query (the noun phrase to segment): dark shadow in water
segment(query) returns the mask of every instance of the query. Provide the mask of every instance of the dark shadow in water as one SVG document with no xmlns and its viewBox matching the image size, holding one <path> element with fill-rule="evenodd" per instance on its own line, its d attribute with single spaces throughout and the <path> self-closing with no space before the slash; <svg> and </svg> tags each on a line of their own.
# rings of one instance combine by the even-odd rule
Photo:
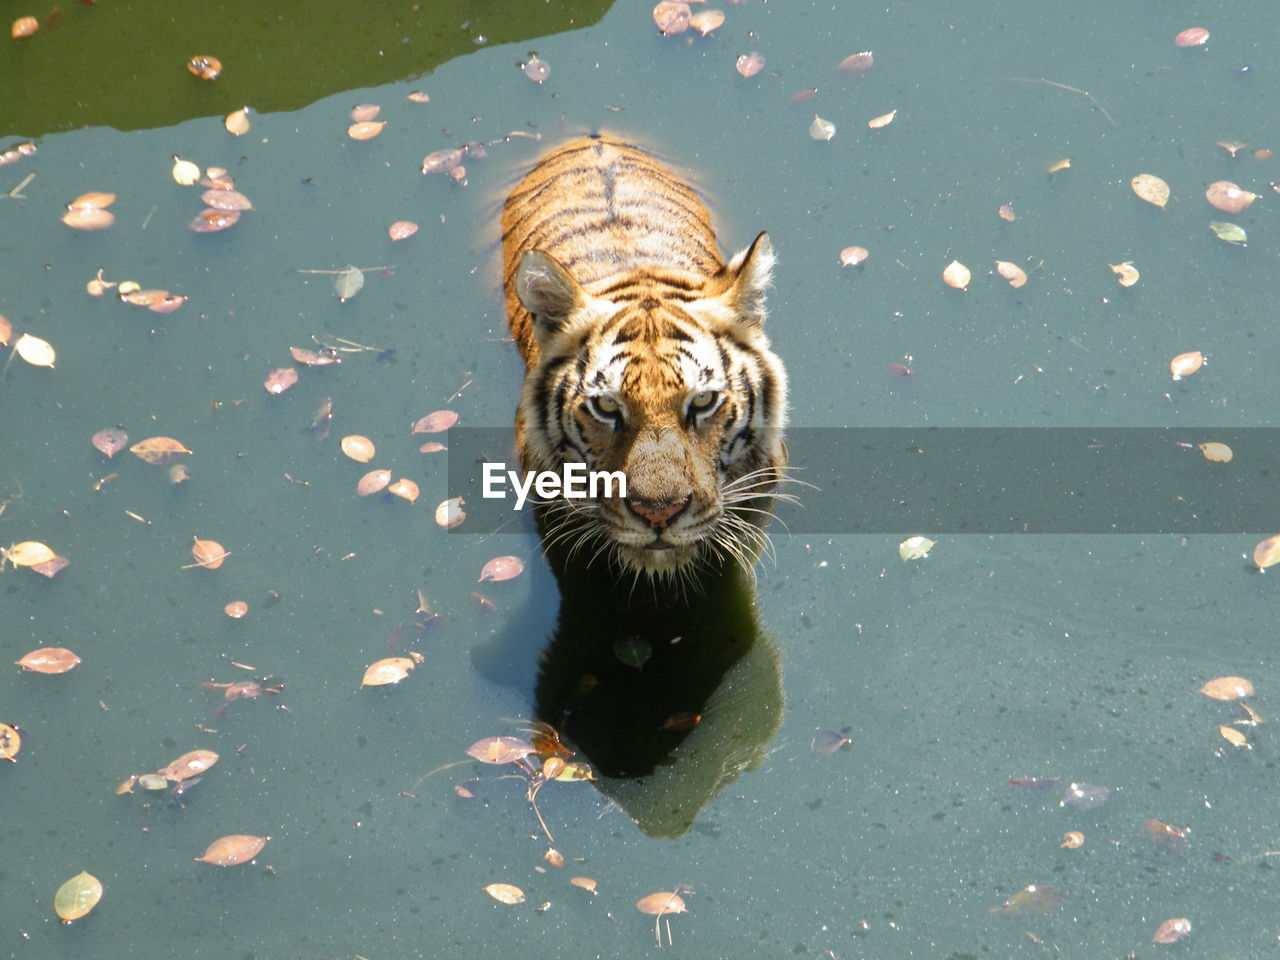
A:
<svg viewBox="0 0 1280 960">
<path fill-rule="evenodd" d="M 30 13 L 41 19 L 41 29 L 28 39 L 6 40 L 6 53 L 0 60 L 0 136 L 29 137 L 85 126 L 111 126 L 123 130 L 155 128 L 202 116 L 222 116 L 248 103 L 258 112 L 292 111 L 338 92 L 421 77 L 446 61 L 485 46 L 520 41 L 590 25 L 601 18 L 614 0 L 427 0 L 392 4 L 323 0 L 113 0 L 90 4 L 68 0 L 26 10 L 7 7 L 13 16 Z M 215 81 L 204 81 L 186 71 L 185 63 L 194 56 L 214 56 L 223 63 L 222 73 Z"/>
<path fill-rule="evenodd" d="M 543 653 L 536 691 L 536 716 L 555 727 L 566 741 L 597 769 L 599 790 L 617 802 L 648 836 L 673 837 L 690 829 L 700 809 L 739 774 L 759 763 L 779 726 L 784 705 L 777 645 L 761 631 L 750 574 L 729 563 L 704 576 L 701 593 L 660 596 L 645 582 L 632 589 L 600 562 L 591 567 L 553 550 L 547 555 L 562 596 L 555 632 Z"/>
</svg>

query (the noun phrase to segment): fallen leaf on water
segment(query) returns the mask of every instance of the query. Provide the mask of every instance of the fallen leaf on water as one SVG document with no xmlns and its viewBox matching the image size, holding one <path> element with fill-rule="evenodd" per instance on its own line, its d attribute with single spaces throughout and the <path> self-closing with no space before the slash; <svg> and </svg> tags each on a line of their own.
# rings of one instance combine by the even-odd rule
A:
<svg viewBox="0 0 1280 960">
<path fill-rule="evenodd" d="M 13 21 L 11 27 L 11 37 L 17 39 L 29 37 L 38 32 L 40 24 L 38 19 L 33 16 L 22 16 Z"/>
<path fill-rule="evenodd" d="M 389 493 L 407 501 L 411 504 L 415 502 L 419 495 L 420 491 L 418 485 L 411 480 L 404 478 L 400 478 L 387 488 Z"/>
<path fill-rule="evenodd" d="M 462 159 L 463 153 L 461 149 L 454 148 L 435 151 L 425 156 L 422 162 L 421 171 L 424 175 L 443 172 L 448 172 L 456 168 Z"/>
<path fill-rule="evenodd" d="M 931 550 L 936 545 L 936 541 L 917 535 L 908 538 L 900 543 L 899 548 L 900 558 L 904 561 L 923 559 L 928 557 Z"/>
<path fill-rule="evenodd" d="M 15 566 L 29 567 L 44 563 L 52 559 L 56 556 L 55 552 L 44 543 L 36 541 L 25 541 L 17 543 L 2 551 L 4 559 Z"/>
<path fill-rule="evenodd" d="M 168 465 L 174 463 L 182 456 L 193 453 L 176 440 L 168 437 L 151 437 L 138 442 L 129 448 L 131 452 L 148 463 L 155 465 Z"/>
<path fill-rule="evenodd" d="M 1205 44 L 1210 36 L 1209 30 L 1199 27 L 1192 27 L 1180 31 L 1174 38 L 1175 46 L 1182 48 L 1192 48 Z"/>
<path fill-rule="evenodd" d="M 193 541 L 192 554 L 196 565 L 208 569 L 213 570 L 220 567 L 228 555 L 220 543 L 210 540 L 203 540 L 197 537 Z"/>
<path fill-rule="evenodd" d="M 1064 834 L 1062 843 L 1060 843 L 1060 848 L 1072 849 L 1076 849 L 1082 846 L 1085 842 L 1085 835 L 1079 831 L 1069 831 Z"/>
<path fill-rule="evenodd" d="M 0 347 L 6 346 L 11 342 L 13 329 L 10 321 L 2 315 L 0 315 Z"/>
<path fill-rule="evenodd" d="M 429 103 L 431 99 L 429 95 L 422 91 L 413 91 L 406 96 L 412 102 L 423 104 Z"/>
<path fill-rule="evenodd" d="M 70 564 L 67 558 L 56 555 L 49 560 L 42 563 L 31 565 L 29 569 L 39 574 L 49 578 L 54 578 L 64 568 Z"/>
<path fill-rule="evenodd" d="M 387 121 L 360 121 L 348 126 L 347 135 L 353 140 L 362 141 L 369 140 L 379 135 L 385 126 Z"/>
<path fill-rule="evenodd" d="M 89 192 L 79 196 L 65 206 L 70 211 L 84 211 L 98 209 L 105 209 L 111 206 L 117 198 L 116 194 L 108 192 Z"/>
<path fill-rule="evenodd" d="M 596 894 L 598 885 L 594 879 L 580 876 L 570 877 L 570 884 L 585 890 L 592 895 Z"/>
<path fill-rule="evenodd" d="M 836 127 L 834 123 L 819 116 L 815 115 L 809 127 L 809 135 L 813 140 L 822 142 L 829 141 L 833 138 L 836 132 Z"/>
<path fill-rule="evenodd" d="M 1009 778 L 1008 782 L 1010 786 L 1020 789 L 1031 791 L 1042 790 L 1047 788 L 1061 781 L 1061 776 L 1055 776 L 1053 777 L 1021 777 Z"/>
<path fill-rule="evenodd" d="M 1255 689 L 1252 683 L 1246 678 L 1235 676 L 1225 676 L 1208 681 L 1200 688 L 1199 692 L 1213 699 L 1224 701 L 1232 701 L 1255 695 Z"/>
<path fill-rule="evenodd" d="M 837 71 L 844 76 L 855 78 L 863 76 L 871 70 L 874 64 L 873 51 L 861 51 L 845 57 L 837 66 Z"/>
<path fill-rule="evenodd" d="M 466 753 L 475 759 L 488 764 L 502 765 L 514 762 L 537 752 L 530 742 L 508 736 L 497 736 L 481 739 L 467 748 Z"/>
<path fill-rule="evenodd" d="M 636 908 L 642 913 L 654 916 L 688 912 L 686 904 L 678 892 L 661 891 L 647 895 L 636 902 Z"/>
<path fill-rule="evenodd" d="M 851 742 L 850 738 L 835 730 L 829 729 L 822 729 L 815 734 L 811 741 L 811 749 L 817 752 L 829 755 L 836 753 L 843 747 Z"/>
<path fill-rule="evenodd" d="M 1071 161 L 1069 157 L 1064 157 L 1051 165 L 1048 169 L 1048 173 L 1052 174 L 1071 168 Z"/>
<path fill-rule="evenodd" d="M 523 64 L 521 68 L 523 73 L 532 81 L 540 84 L 550 77 L 551 70 L 550 65 L 535 54 L 531 56 L 529 60 Z"/>
<path fill-rule="evenodd" d="M 953 288 L 965 291 L 971 279 L 971 272 L 966 266 L 957 260 L 953 260 L 944 270 L 942 276 L 945 284 Z"/>
<path fill-rule="evenodd" d="M 229 835 L 220 838 L 209 845 L 203 855 L 192 859 L 196 862 L 204 862 L 220 866 L 229 866 L 241 864 L 252 860 L 261 852 L 270 836 Z"/>
<path fill-rule="evenodd" d="M 250 108 L 245 106 L 227 115 L 224 121 L 224 125 L 227 131 L 237 136 L 247 133 L 250 129 L 250 123 L 248 116 Z"/>
<path fill-rule="evenodd" d="M 221 211 L 247 211 L 253 209 L 253 205 L 247 196 L 235 190 L 210 188 L 203 192 L 200 199 L 209 207 Z"/>
<path fill-rule="evenodd" d="M 718 10 L 706 10 L 693 15 L 689 20 L 689 26 L 699 31 L 703 37 L 723 25 L 725 21 L 725 14 Z"/>
<path fill-rule="evenodd" d="M 437 433 L 446 431 L 458 422 L 459 417 L 457 413 L 450 410 L 438 410 L 432 412 L 416 421 L 412 428 L 411 433 L 415 434 L 422 433 Z"/>
<path fill-rule="evenodd" d="M 189 72 L 203 80 L 210 81 L 217 79 L 222 70 L 222 63 L 218 58 L 206 55 L 198 55 L 189 59 L 187 66 Z"/>
<path fill-rule="evenodd" d="M 447 446 L 437 441 L 428 441 L 419 447 L 419 452 L 428 454 L 442 452 L 448 449 Z"/>
<path fill-rule="evenodd" d="M 1216 145 L 1226 151 L 1230 157 L 1235 158 L 1239 152 L 1247 147 L 1246 143 L 1238 141 L 1219 141 Z"/>
<path fill-rule="evenodd" d="M 240 619 L 246 616 L 249 611 L 248 604 L 243 601 L 233 601 L 226 604 L 224 608 L 224 612 L 229 618 L 236 619 Z"/>
<path fill-rule="evenodd" d="M 1229 445 L 1219 442 L 1206 442 L 1198 445 L 1198 448 L 1206 459 L 1214 462 L 1227 463 L 1233 459 L 1233 452 Z"/>
<path fill-rule="evenodd" d="M 1016 219 L 1016 215 L 1011 205 L 1009 204 L 1002 204 L 997 211 L 999 217 L 1007 222 L 1014 222 Z"/>
<path fill-rule="evenodd" d="M 393 242 L 409 238 L 418 232 L 419 228 L 417 224 L 410 221 L 402 221 L 393 222 L 388 228 L 388 235 Z"/>
<path fill-rule="evenodd" d="M 14 344 L 13 350 L 26 362 L 34 366 L 53 368 L 56 360 L 56 353 L 52 345 L 46 341 L 25 332 Z"/>
<path fill-rule="evenodd" d="M 323 353 L 303 348 L 289 347 L 291 355 L 296 362 L 309 366 L 323 366 L 336 364 L 341 362 L 341 358 L 329 353 Z"/>
<path fill-rule="evenodd" d="M 1229 181 L 1216 181 L 1209 185 L 1205 193 L 1206 200 L 1217 209 L 1233 214 L 1240 213 L 1258 198 L 1257 194 L 1244 190 L 1236 184 Z"/>
<path fill-rule="evenodd" d="M 1170 371 L 1172 380 L 1177 381 L 1198 371 L 1207 360 L 1200 351 L 1192 351 L 1176 355 L 1170 362 Z"/>
<path fill-rule="evenodd" d="M 1008 282 L 1009 286 L 1016 289 L 1022 287 L 1027 281 L 1027 274 L 1017 264 L 1007 261 L 995 261 L 996 270 L 998 274 Z"/>
<path fill-rule="evenodd" d="M 20 729 L 10 724 L 0 723 L 0 759 L 16 763 L 16 756 L 20 751 L 22 743 Z"/>
<path fill-rule="evenodd" d="M 1049 886 L 1032 884 L 995 907 L 991 908 L 989 912 L 999 912 L 1014 915 L 1021 915 L 1045 913 L 1060 907 L 1066 900 L 1065 891 Z"/>
<path fill-rule="evenodd" d="M 659 30 L 666 36 L 687 30 L 691 17 L 689 4 L 684 2 L 660 2 L 653 8 L 652 15 Z"/>
<path fill-rule="evenodd" d="M 865 262 L 869 256 L 869 252 L 866 248 L 859 246 L 850 246 L 841 250 L 839 256 L 839 261 L 842 266 L 854 266 Z"/>
<path fill-rule="evenodd" d="M 1248 748 L 1251 746 L 1248 742 L 1245 734 L 1236 727 L 1225 725 L 1218 726 L 1218 731 L 1222 737 L 1235 747 L 1243 747 Z"/>
<path fill-rule="evenodd" d="M 394 657 L 381 659 L 370 665 L 364 672 L 360 686 L 375 686 L 396 684 L 405 679 L 421 660 L 421 654 L 414 657 Z"/>
<path fill-rule="evenodd" d="M 1260 571 L 1264 570 L 1280 561 L 1280 534 L 1260 541 L 1255 547 L 1253 554 L 1253 561 Z"/>
<path fill-rule="evenodd" d="M 91 231 L 109 228 L 114 224 L 115 219 L 114 214 L 108 210 L 97 208 L 89 208 L 87 209 L 70 209 L 62 216 L 62 222 L 69 227 L 80 230 Z"/>
<path fill-rule="evenodd" d="M 377 469 L 367 473 L 361 477 L 357 484 L 357 494 L 362 497 L 376 494 L 387 487 L 391 479 L 391 471 L 384 469 Z"/>
<path fill-rule="evenodd" d="M 155 774 L 169 781 L 181 782 L 203 774 L 218 762 L 219 756 L 216 752 L 203 749 L 197 749 L 183 754 L 166 766 L 156 771 Z"/>
<path fill-rule="evenodd" d="M 171 173 L 173 180 L 180 185 L 187 186 L 195 184 L 200 178 L 201 174 L 199 166 L 192 162 L 174 155 L 174 161 Z"/>
<path fill-rule="evenodd" d="M 1159 848 L 1169 853 L 1183 853 L 1189 845 L 1190 828 L 1174 826 L 1154 818 L 1146 818 L 1143 823 L 1144 834 Z"/>
<path fill-rule="evenodd" d="M 489 561 L 484 565 L 478 578 L 479 582 L 497 582 L 512 579 L 520 575 L 524 568 L 524 564 L 518 557 L 510 556 L 500 556 Z"/>
<path fill-rule="evenodd" d="M 219 232 L 235 225 L 239 220 L 241 215 L 238 210 L 220 210 L 208 207 L 195 217 L 188 225 L 191 230 L 198 233 L 206 233 Z"/>
<path fill-rule="evenodd" d="M 334 284 L 339 301 L 345 303 L 359 292 L 365 284 L 365 277 L 363 271 L 353 265 L 349 265 L 337 274 Z"/>
<path fill-rule="evenodd" d="M 1220 240 L 1236 245 L 1245 245 L 1247 241 L 1247 234 L 1245 230 L 1236 224 L 1228 222 L 1210 222 L 1209 227 Z"/>
<path fill-rule="evenodd" d="M 1144 173 L 1136 176 L 1131 180 L 1131 187 L 1136 195 L 1147 202 L 1164 209 L 1170 196 L 1170 190 L 1168 184 L 1159 177 Z"/>
<path fill-rule="evenodd" d="M 551 866 L 558 869 L 563 868 L 566 862 L 563 854 L 559 851 L 552 847 L 548 847 L 547 851 L 544 854 L 544 860 Z"/>
<path fill-rule="evenodd" d="M 340 440 L 340 448 L 347 457 L 361 463 L 368 463 L 375 455 L 376 449 L 371 440 L 361 435 L 348 435 Z"/>
<path fill-rule="evenodd" d="M 466 518 L 466 513 L 462 508 L 465 503 L 464 499 L 459 496 L 442 501 L 437 507 L 434 514 L 435 523 L 446 529 L 453 529 L 459 526 Z"/>
<path fill-rule="evenodd" d="M 31 651 L 15 662 L 25 670 L 46 674 L 59 674 L 64 673 L 72 669 L 81 662 L 81 658 L 68 649 L 59 647 L 47 647 Z"/>
<path fill-rule="evenodd" d="M 1110 788 L 1097 784 L 1082 782 L 1070 782 L 1065 795 L 1060 802 L 1061 807 L 1083 811 L 1095 809 L 1105 804 L 1110 798 L 1113 792 Z"/>
<path fill-rule="evenodd" d="M 896 116 L 897 108 L 889 112 L 876 117 L 868 121 L 867 125 L 870 129 L 875 130 L 881 129 L 886 127 L 892 123 Z"/>
<path fill-rule="evenodd" d="M 672 731 L 686 731 L 692 729 L 700 723 L 702 718 L 700 714 L 693 712 L 685 711 L 673 714 L 667 717 L 660 726 L 660 729 Z"/>
<path fill-rule="evenodd" d="M 380 113 L 380 106 L 373 104 L 357 104 L 351 108 L 349 113 L 350 119 L 354 122 L 365 122 L 375 120 Z"/>
<path fill-rule="evenodd" d="M 505 883 L 492 883 L 484 887 L 485 892 L 495 899 L 502 903 L 511 905 L 525 902 L 525 894 L 519 887 Z"/>
<path fill-rule="evenodd" d="M 1123 287 L 1131 287 L 1137 283 L 1140 278 L 1140 273 L 1133 265 L 1132 261 L 1127 261 L 1122 263 L 1109 265 L 1110 269 L 1117 275 L 1119 284 Z"/>
<path fill-rule="evenodd" d="M 63 924 L 68 924 L 75 920 L 83 917 L 93 910 L 102 898 L 104 890 L 102 883 L 90 873 L 83 871 L 62 884 L 55 893 L 54 902 L 54 909 Z"/>
<path fill-rule="evenodd" d="M 735 68 L 743 78 L 749 78 L 759 73 L 765 65 L 765 58 L 760 53 L 754 51 L 741 55 L 736 59 Z"/>
<path fill-rule="evenodd" d="M 626 665 L 640 670 L 652 655 L 652 648 L 648 642 L 638 637 L 627 638 L 613 643 L 613 651 L 616 659 Z"/>
<path fill-rule="evenodd" d="M 1152 942 L 1166 944 L 1178 942 L 1191 932 L 1191 922 L 1185 918 L 1171 918 L 1161 923 L 1153 935 Z"/>
<path fill-rule="evenodd" d="M 275 395 L 281 394 L 297 383 L 298 379 L 298 371 L 290 366 L 285 368 L 278 368 L 270 371 L 264 381 L 264 387 L 268 393 Z"/>
</svg>

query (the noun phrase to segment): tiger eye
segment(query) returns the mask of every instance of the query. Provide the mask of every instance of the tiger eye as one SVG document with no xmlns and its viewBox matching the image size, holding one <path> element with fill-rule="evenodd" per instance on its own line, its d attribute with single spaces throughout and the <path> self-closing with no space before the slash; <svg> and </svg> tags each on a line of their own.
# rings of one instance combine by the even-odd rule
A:
<svg viewBox="0 0 1280 960">
<path fill-rule="evenodd" d="M 599 411 L 609 414 L 617 413 L 620 409 L 620 406 L 614 398 L 607 396 L 598 396 L 595 401 Z"/>
<path fill-rule="evenodd" d="M 701 391 L 693 396 L 690 402 L 692 407 L 699 408 L 704 408 L 709 407 L 714 401 L 717 395 L 712 391 Z"/>
</svg>

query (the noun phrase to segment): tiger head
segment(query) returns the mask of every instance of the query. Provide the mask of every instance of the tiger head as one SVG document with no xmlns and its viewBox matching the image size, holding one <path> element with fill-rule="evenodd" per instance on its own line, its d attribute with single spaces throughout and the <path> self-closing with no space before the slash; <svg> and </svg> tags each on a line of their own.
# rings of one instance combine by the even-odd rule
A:
<svg viewBox="0 0 1280 960">
<path fill-rule="evenodd" d="M 537 249 L 523 253 L 516 271 L 513 294 L 531 316 L 536 349 L 525 354 L 530 363 L 517 420 L 525 470 L 559 470 L 564 463 L 584 463 L 589 471 L 622 472 L 627 495 L 588 500 L 557 500 L 545 505 L 544 533 L 549 542 L 608 557 L 625 570 L 659 576 L 692 573 L 702 560 L 729 559 L 750 566 L 766 542 L 762 529 L 776 485 L 785 471 L 786 373 L 764 333 L 765 303 L 774 257 L 768 235 L 764 234 L 712 276 L 664 271 L 621 283 L 580 285 L 553 257 Z"/>
</svg>

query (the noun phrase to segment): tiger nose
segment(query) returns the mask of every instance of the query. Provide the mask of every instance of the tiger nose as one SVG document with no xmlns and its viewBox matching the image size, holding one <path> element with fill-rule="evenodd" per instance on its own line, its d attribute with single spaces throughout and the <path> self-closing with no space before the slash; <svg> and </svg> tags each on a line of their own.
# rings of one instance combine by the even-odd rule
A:
<svg viewBox="0 0 1280 960">
<path fill-rule="evenodd" d="M 682 501 L 655 501 L 631 497 L 626 501 L 631 511 L 640 517 L 653 529 L 662 529 L 675 517 L 688 507 L 691 497 L 687 497 Z"/>
</svg>

